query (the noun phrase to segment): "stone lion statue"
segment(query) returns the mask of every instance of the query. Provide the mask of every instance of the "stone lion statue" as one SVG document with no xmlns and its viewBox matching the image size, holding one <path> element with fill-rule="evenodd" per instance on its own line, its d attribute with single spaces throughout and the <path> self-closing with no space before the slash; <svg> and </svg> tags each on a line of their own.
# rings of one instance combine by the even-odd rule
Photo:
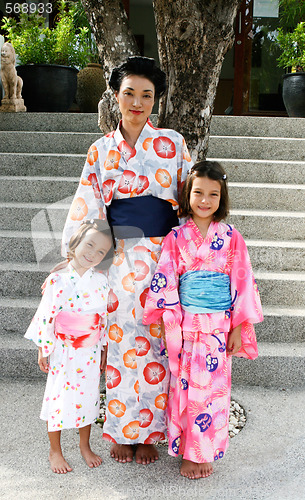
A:
<svg viewBox="0 0 305 500">
<path fill-rule="evenodd" d="M 4 100 L 9 99 L 21 99 L 21 93 L 23 82 L 21 78 L 17 74 L 15 66 L 15 59 L 16 61 L 15 51 L 11 43 L 7 42 L 3 44 L 1 51 L 1 74 L 2 84 L 4 92 Z"/>
</svg>

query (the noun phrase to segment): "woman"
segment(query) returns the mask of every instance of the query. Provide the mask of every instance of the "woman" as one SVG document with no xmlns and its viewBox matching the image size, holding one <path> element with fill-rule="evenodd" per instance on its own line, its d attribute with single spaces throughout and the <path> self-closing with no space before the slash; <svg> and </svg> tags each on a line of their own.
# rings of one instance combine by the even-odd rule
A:
<svg viewBox="0 0 305 500">
<path fill-rule="evenodd" d="M 135 458 L 137 463 L 146 464 L 158 460 L 158 453 L 153 443 L 165 437 L 168 382 L 167 358 L 161 348 L 161 332 L 160 325 L 143 326 L 142 322 L 144 302 L 159 254 L 162 239 L 177 223 L 178 189 L 192 163 L 182 136 L 173 130 L 154 128 L 149 120 L 155 100 L 163 94 L 166 88 L 165 75 L 155 64 L 155 60 L 142 57 L 129 57 L 127 61 L 113 70 L 109 83 L 115 94 L 122 117 L 117 129 L 98 140 L 90 147 L 80 183 L 70 210 L 64 231 L 63 242 L 66 246 L 70 236 L 83 218 L 107 218 L 114 231 L 116 239 L 116 256 L 109 272 L 110 300 L 108 305 L 109 317 L 109 341 L 108 345 L 106 418 L 103 437 L 112 442 L 111 456 L 121 463 L 132 461 L 136 444 Z"/>
</svg>

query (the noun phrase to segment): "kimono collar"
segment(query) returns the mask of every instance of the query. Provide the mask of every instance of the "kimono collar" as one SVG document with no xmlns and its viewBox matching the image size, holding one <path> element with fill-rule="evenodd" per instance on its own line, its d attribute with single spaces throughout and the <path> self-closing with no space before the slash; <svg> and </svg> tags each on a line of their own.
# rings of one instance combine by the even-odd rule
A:
<svg viewBox="0 0 305 500">
<path fill-rule="evenodd" d="M 120 121 L 117 128 L 114 133 L 114 139 L 116 143 L 119 150 L 119 151 L 123 148 L 122 143 L 126 149 L 129 150 L 130 155 L 132 156 L 134 155 L 136 151 L 136 147 L 139 141 L 142 143 L 141 137 L 145 131 L 149 133 L 150 136 L 151 134 L 151 128 L 155 129 L 154 128 L 150 120 L 148 119 L 143 128 L 137 140 L 135 147 L 133 148 L 130 147 L 124 138 L 121 131 L 122 120 L 120 120 Z"/>
<path fill-rule="evenodd" d="M 197 247 L 201 246 L 202 242 L 208 240 L 208 239 L 213 237 L 218 227 L 219 223 L 217 222 L 212 221 L 209 226 L 206 236 L 205 235 L 204 239 L 198 227 L 195 223 L 191 217 L 190 217 L 186 223 L 189 228 L 195 233 L 195 237 L 194 241 Z"/>
<path fill-rule="evenodd" d="M 81 277 L 78 273 L 73 267 L 69 261 L 68 266 L 68 273 L 71 280 L 76 280 L 74 281 L 82 280 L 86 278 L 91 278 L 94 272 L 94 270 L 93 268 L 89 268 Z"/>
</svg>

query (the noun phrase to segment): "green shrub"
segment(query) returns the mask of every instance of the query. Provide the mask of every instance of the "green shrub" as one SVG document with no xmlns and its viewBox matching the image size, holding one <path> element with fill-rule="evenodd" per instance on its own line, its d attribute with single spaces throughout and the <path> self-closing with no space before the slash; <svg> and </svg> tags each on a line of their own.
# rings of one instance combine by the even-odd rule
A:
<svg viewBox="0 0 305 500">
<path fill-rule="evenodd" d="M 279 46 L 282 52 L 281 56 L 278 59 L 278 66 L 285 68 L 295 68 L 296 71 L 305 71 L 305 22 L 300 22 L 292 32 L 285 32 L 280 28 L 278 33 L 277 40 Z"/>
<path fill-rule="evenodd" d="M 20 13 L 20 20 L 4 17 L 2 23 L 2 27 L 6 34 L 7 39 L 13 46 L 21 64 L 57 64 L 61 65 L 74 66 L 80 69 L 92 60 L 92 44 L 91 33 L 88 26 L 76 26 L 74 22 L 74 14 L 73 1 L 70 9 L 66 11 L 67 3 L 63 0 L 58 3 L 59 11 L 53 30 L 45 26 L 45 19 L 37 13 L 32 14 Z"/>
</svg>

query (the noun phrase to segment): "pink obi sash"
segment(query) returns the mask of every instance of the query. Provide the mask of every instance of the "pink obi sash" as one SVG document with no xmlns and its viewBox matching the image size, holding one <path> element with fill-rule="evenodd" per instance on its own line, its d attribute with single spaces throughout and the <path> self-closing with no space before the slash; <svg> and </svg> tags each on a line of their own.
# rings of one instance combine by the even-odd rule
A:
<svg viewBox="0 0 305 500">
<path fill-rule="evenodd" d="M 71 346 L 77 349 L 81 347 L 91 347 L 99 341 L 100 333 L 99 314 L 87 314 L 83 315 L 72 312 L 61 311 L 55 319 L 55 334 L 57 338 L 63 341 L 66 345 Z"/>
</svg>

